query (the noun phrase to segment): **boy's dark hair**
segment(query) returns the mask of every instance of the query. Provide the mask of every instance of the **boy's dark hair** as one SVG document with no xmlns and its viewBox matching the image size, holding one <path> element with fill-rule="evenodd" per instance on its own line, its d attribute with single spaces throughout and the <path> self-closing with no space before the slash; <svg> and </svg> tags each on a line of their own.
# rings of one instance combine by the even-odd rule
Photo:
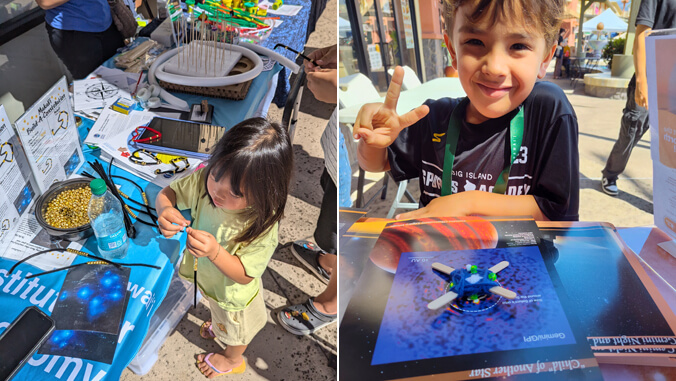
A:
<svg viewBox="0 0 676 381">
<path fill-rule="evenodd" d="M 522 23 L 527 29 L 541 31 L 544 35 L 547 47 L 554 45 L 557 41 L 559 28 L 564 14 L 564 0 L 444 0 L 445 6 L 444 16 L 448 35 L 451 35 L 454 18 L 459 7 L 468 4 L 472 10 L 468 21 L 477 23 L 486 17 L 490 18 L 491 23 L 495 24 L 498 20 L 508 20 L 518 23 Z"/>
<path fill-rule="evenodd" d="M 244 212 L 249 223 L 246 229 L 234 238 L 235 242 L 249 243 L 272 227 L 283 216 L 293 170 L 293 150 L 287 130 L 276 123 L 272 123 L 263 118 L 252 118 L 241 122 L 228 130 L 215 146 L 204 172 L 205 195 L 214 204 L 206 185 L 208 176 L 212 175 L 217 182 L 229 174 L 231 190 L 236 196 L 245 196 L 249 205 Z"/>
</svg>

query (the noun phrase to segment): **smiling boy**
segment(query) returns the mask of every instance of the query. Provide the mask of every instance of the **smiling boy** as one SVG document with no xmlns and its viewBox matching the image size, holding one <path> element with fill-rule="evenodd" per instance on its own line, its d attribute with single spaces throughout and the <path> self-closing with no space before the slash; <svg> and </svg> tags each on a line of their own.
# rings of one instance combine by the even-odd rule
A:
<svg viewBox="0 0 676 381">
<path fill-rule="evenodd" d="M 363 169 L 374 172 L 390 170 L 397 181 L 419 177 L 422 209 L 396 216 L 402 218 L 478 215 L 530 215 L 539 220 L 577 220 L 579 203 L 578 125 L 575 113 L 562 90 L 552 83 L 535 81 L 543 77 L 556 48 L 556 39 L 563 10 L 563 0 L 445 0 L 447 32 L 444 36 L 451 58 L 467 97 L 459 99 L 445 98 L 431 101 L 401 116 L 395 112 L 404 72 L 398 67 L 395 71 L 384 103 L 363 105 L 354 125 L 353 134 L 359 140 L 358 158 Z"/>
</svg>

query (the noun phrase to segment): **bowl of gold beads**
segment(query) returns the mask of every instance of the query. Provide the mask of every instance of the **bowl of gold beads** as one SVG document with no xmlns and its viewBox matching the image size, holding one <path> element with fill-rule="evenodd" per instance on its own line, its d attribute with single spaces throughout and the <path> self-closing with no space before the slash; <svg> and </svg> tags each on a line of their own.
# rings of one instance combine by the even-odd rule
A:
<svg viewBox="0 0 676 381">
<path fill-rule="evenodd" d="M 91 192 L 89 185 L 91 180 L 86 178 L 79 178 L 64 181 L 53 184 L 36 202 L 35 215 L 39 225 L 52 236 L 73 241 L 80 240 L 93 235 L 93 230 L 87 213 Z"/>
</svg>

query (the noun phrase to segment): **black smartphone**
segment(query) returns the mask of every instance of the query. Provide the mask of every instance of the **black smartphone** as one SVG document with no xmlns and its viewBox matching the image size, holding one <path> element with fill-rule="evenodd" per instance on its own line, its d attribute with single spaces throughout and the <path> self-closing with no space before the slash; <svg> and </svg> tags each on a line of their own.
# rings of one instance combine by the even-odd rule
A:
<svg viewBox="0 0 676 381">
<path fill-rule="evenodd" d="M 8 380 L 12 378 L 49 336 L 55 327 L 55 321 L 35 306 L 30 306 L 23 311 L 9 326 L 0 336 L 0 380 Z"/>
<path fill-rule="evenodd" d="M 193 157 L 204 160 L 210 156 L 210 152 L 226 131 L 226 127 L 165 118 L 155 117 L 150 122 L 148 126 L 138 138 L 138 147 L 146 149 L 153 152 L 158 152 L 182 156 Z"/>
</svg>

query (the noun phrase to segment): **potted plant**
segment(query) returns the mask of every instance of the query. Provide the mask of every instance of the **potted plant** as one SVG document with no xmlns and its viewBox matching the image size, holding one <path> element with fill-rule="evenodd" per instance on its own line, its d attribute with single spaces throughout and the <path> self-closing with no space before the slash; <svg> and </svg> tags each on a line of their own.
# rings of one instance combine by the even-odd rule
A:
<svg viewBox="0 0 676 381">
<path fill-rule="evenodd" d="M 626 38 L 615 38 L 608 43 L 602 50 L 602 59 L 607 60 L 608 62 L 608 67 L 612 68 L 613 55 L 618 54 L 623 54 L 626 42 Z"/>
</svg>

